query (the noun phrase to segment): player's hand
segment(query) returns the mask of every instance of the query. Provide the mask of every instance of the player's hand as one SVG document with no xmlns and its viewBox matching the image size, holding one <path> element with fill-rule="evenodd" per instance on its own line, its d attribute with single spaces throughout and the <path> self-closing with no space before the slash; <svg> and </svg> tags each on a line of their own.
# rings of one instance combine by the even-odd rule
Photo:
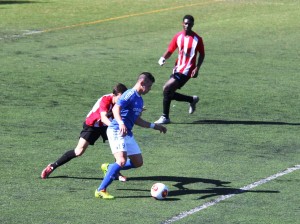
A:
<svg viewBox="0 0 300 224">
<path fill-rule="evenodd" d="M 126 124 L 119 124 L 119 131 L 121 132 L 119 132 L 122 137 L 123 137 L 127 135 L 127 129 L 125 125 Z"/>
<path fill-rule="evenodd" d="M 197 67 L 192 71 L 191 76 L 191 78 L 197 78 L 199 73 L 199 69 Z"/>
<path fill-rule="evenodd" d="M 166 59 L 163 57 L 162 57 L 158 60 L 158 64 L 161 66 L 163 66 L 165 63 Z"/>
<path fill-rule="evenodd" d="M 154 128 L 155 130 L 159 130 L 161 132 L 159 133 L 164 133 L 164 135 L 167 131 L 167 128 L 166 127 L 159 124 L 155 124 Z"/>
</svg>

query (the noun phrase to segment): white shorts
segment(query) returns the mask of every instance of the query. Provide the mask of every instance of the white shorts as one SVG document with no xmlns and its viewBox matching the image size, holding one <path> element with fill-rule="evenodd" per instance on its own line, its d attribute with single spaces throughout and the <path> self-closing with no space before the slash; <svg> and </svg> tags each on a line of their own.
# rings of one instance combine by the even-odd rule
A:
<svg viewBox="0 0 300 224">
<path fill-rule="evenodd" d="M 141 151 L 137 143 L 134 138 L 134 136 L 130 136 L 126 135 L 125 137 L 120 136 L 119 131 L 120 130 L 115 130 L 111 128 L 108 128 L 107 131 L 107 135 L 112 153 L 113 154 L 117 153 L 118 152 L 127 152 L 127 156 L 138 154 L 141 154 Z"/>
</svg>

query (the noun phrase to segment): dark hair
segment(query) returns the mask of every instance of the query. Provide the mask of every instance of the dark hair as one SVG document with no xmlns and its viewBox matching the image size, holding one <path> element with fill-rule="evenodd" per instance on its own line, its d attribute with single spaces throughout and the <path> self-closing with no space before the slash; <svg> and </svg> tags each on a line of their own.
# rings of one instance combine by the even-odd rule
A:
<svg viewBox="0 0 300 224">
<path fill-rule="evenodd" d="M 149 72 L 142 72 L 138 77 L 138 79 L 145 79 L 145 78 L 152 82 L 153 84 L 155 81 L 155 79 L 153 75 Z"/>
<path fill-rule="evenodd" d="M 124 84 L 120 83 L 118 83 L 113 89 L 113 93 L 115 96 L 119 94 L 119 93 L 123 94 L 127 89 L 127 88 Z"/>
<path fill-rule="evenodd" d="M 190 20 L 193 24 L 194 22 L 194 17 L 191 15 L 186 15 L 183 17 L 183 21 L 186 19 Z"/>
</svg>

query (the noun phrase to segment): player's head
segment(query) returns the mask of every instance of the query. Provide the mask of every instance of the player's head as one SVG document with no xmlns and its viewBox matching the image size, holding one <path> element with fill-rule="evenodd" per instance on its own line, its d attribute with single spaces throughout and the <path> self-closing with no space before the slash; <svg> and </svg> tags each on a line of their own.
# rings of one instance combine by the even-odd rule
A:
<svg viewBox="0 0 300 224">
<path fill-rule="evenodd" d="M 116 96 L 120 94 L 123 94 L 127 89 L 127 88 L 124 84 L 120 83 L 116 84 L 116 85 L 113 89 L 113 94 Z"/>
<path fill-rule="evenodd" d="M 194 17 L 191 15 L 185 15 L 183 18 L 183 23 L 185 19 L 186 21 L 186 19 L 193 23 L 194 23 Z"/>
<path fill-rule="evenodd" d="M 184 30 L 189 32 L 190 31 L 191 31 L 194 24 L 194 17 L 190 15 L 185 15 L 183 18 L 183 19 L 182 23 L 183 27 Z"/>
<path fill-rule="evenodd" d="M 138 76 L 138 80 L 146 80 L 148 82 L 154 83 L 155 81 L 155 79 L 153 75 L 149 72 L 143 72 Z"/>
<path fill-rule="evenodd" d="M 149 92 L 150 91 L 152 86 L 155 81 L 155 79 L 153 75 L 149 72 L 145 72 L 141 73 L 138 77 L 138 84 L 140 85 L 141 89 L 141 94 L 145 94 Z"/>
</svg>

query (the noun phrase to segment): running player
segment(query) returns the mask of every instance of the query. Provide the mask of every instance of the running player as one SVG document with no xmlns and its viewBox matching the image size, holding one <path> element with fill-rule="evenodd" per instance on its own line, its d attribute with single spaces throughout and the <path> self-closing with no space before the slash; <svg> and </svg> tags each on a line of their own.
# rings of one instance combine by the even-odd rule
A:
<svg viewBox="0 0 300 224">
<path fill-rule="evenodd" d="M 167 50 L 159 60 L 158 62 L 160 66 L 164 65 L 166 60 L 171 56 L 176 49 L 178 49 L 178 57 L 175 63 L 175 66 L 169 80 L 165 84 L 163 88 L 163 115 L 154 123 L 161 124 L 165 124 L 170 123 L 169 113 L 170 109 L 170 105 L 172 100 L 179 101 L 190 102 L 189 113 L 192 114 L 195 110 L 200 97 L 196 96 L 189 96 L 178 93 L 177 90 L 184 86 L 187 81 L 191 78 L 195 78 L 198 76 L 199 70 L 203 62 L 205 55 L 204 45 L 201 37 L 196 33 L 192 29 L 194 24 L 194 20 L 193 16 L 189 15 L 185 15 L 182 22 L 183 30 L 175 35 L 171 41 Z M 197 61 L 197 56 L 198 52 L 200 54 Z"/>
<path fill-rule="evenodd" d="M 143 158 L 139 146 L 135 140 L 132 131 L 134 124 L 146 128 L 150 128 L 166 133 L 167 129 L 161 125 L 147 122 L 140 117 L 143 110 L 143 101 L 142 96 L 148 93 L 151 89 L 152 85 L 155 81 L 155 79 L 151 73 L 147 72 L 142 72 L 139 76 L 137 81 L 133 88 L 126 91 L 120 98 L 115 105 L 113 109 L 114 120 L 110 124 L 107 130 L 107 134 L 112 152 L 115 158 L 116 162 L 108 165 L 103 164 L 102 167 L 106 166 L 107 170 L 103 180 L 95 192 L 95 198 L 111 199 L 115 198 L 106 191 L 106 190 L 121 170 L 127 170 L 133 168 L 137 168 L 143 166 Z"/>
</svg>

